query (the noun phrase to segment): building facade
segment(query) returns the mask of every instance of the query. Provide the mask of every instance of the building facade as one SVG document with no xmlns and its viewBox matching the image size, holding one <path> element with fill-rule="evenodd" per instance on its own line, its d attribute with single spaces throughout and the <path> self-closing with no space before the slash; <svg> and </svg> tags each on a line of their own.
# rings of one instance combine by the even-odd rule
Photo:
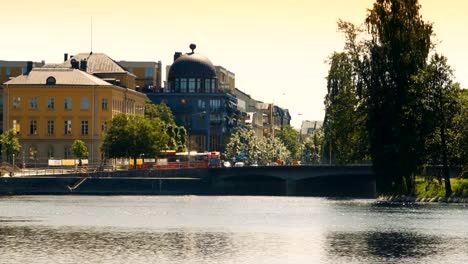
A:
<svg viewBox="0 0 468 264">
<path fill-rule="evenodd" d="M 119 61 L 118 64 L 125 68 L 129 72 L 136 76 L 136 90 L 147 93 L 159 91 L 162 87 L 162 81 L 161 77 L 162 69 L 162 65 L 161 61 L 156 62 L 146 61 Z"/>
<path fill-rule="evenodd" d="M 175 52 L 173 64 L 168 68 L 167 81 L 166 87 L 155 93 L 148 93 L 147 95 L 154 104 L 166 103 L 174 113 L 176 124 L 186 128 L 188 135 L 187 147 L 192 151 L 224 151 L 224 146 L 230 135 L 238 120 L 237 101 L 233 95 L 220 88 L 216 69 L 208 58 L 194 52 L 196 46 L 192 44 L 190 47 L 193 51 L 184 55 L 180 52 Z"/>
<path fill-rule="evenodd" d="M 73 158 L 71 147 L 73 141 L 78 139 L 84 141 L 89 151 L 89 162 L 96 163 L 103 157 L 100 148 L 105 133 L 113 116 L 118 113 L 144 114 L 145 95 L 134 90 L 115 85 L 88 73 L 85 65 L 80 65 L 81 69 L 75 67 L 35 68 L 28 72 L 5 83 L 3 91 L 4 103 L 3 117 L 4 121 L 3 130 L 13 129 L 17 132 L 22 149 L 22 158 L 28 163 L 32 161 L 46 165 L 48 159 L 64 159 Z"/>
</svg>

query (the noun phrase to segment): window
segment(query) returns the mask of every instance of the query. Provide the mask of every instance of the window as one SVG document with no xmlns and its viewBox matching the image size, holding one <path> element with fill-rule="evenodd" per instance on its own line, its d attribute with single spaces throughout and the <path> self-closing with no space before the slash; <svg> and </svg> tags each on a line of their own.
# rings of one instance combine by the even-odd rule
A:
<svg viewBox="0 0 468 264">
<path fill-rule="evenodd" d="M 10 67 L 6 67 L 6 76 L 8 79 L 11 75 L 11 68 Z"/>
<path fill-rule="evenodd" d="M 18 135 L 20 132 L 20 124 L 19 120 L 13 120 L 12 123 L 12 127 L 17 133 Z"/>
<path fill-rule="evenodd" d="M 128 72 L 129 72 L 133 74 L 134 73 L 134 69 L 132 68 L 128 68 Z"/>
<path fill-rule="evenodd" d="M 181 80 L 180 87 L 181 93 L 186 93 L 187 91 L 187 80 L 188 79 L 184 78 L 179 79 Z"/>
<path fill-rule="evenodd" d="M 47 154 L 48 158 L 53 158 L 54 156 L 54 147 L 51 145 L 49 145 L 47 149 Z"/>
<path fill-rule="evenodd" d="M 70 135 L 72 132 L 72 121 L 70 120 L 65 120 L 64 123 L 64 134 L 66 135 Z"/>
<path fill-rule="evenodd" d="M 210 107 L 211 111 L 215 112 L 219 110 L 221 106 L 221 101 L 219 100 L 210 100 Z"/>
<path fill-rule="evenodd" d="M 56 83 L 56 79 L 53 77 L 51 76 L 47 78 L 46 81 L 46 85 L 55 85 Z"/>
<path fill-rule="evenodd" d="M 25 67 L 22 67 L 22 73 L 23 75 L 27 74 L 28 70 L 27 69 L 29 68 Z"/>
<path fill-rule="evenodd" d="M 102 98 L 102 110 L 104 111 L 108 110 L 108 99 L 106 98 Z"/>
<path fill-rule="evenodd" d="M 31 97 L 30 100 L 30 110 L 37 110 L 38 106 L 38 102 L 37 97 Z"/>
<path fill-rule="evenodd" d="M 194 78 L 190 78 L 189 81 L 188 85 L 189 91 L 189 93 L 193 93 L 195 92 L 196 84 L 195 80 Z"/>
<path fill-rule="evenodd" d="M 88 135 L 89 129 L 88 130 L 89 126 L 88 121 L 81 121 L 81 134 L 84 135 Z"/>
<path fill-rule="evenodd" d="M 21 99 L 20 97 L 14 97 L 13 100 L 13 109 L 20 109 L 20 105 Z"/>
<path fill-rule="evenodd" d="M 89 108 L 89 99 L 87 98 L 81 98 L 81 110 L 88 110 Z"/>
<path fill-rule="evenodd" d="M 196 90 L 199 94 L 201 91 L 201 79 L 198 78 L 197 81 L 196 86 Z"/>
<path fill-rule="evenodd" d="M 154 68 L 145 68 L 145 73 L 144 71 L 145 77 L 146 78 L 152 78 L 154 75 Z"/>
<path fill-rule="evenodd" d="M 31 120 L 30 123 L 30 135 L 37 135 L 37 121 L 35 120 Z"/>
<path fill-rule="evenodd" d="M 108 127 L 107 121 L 103 121 L 105 122 L 102 122 L 102 134 L 103 134 L 107 133 Z"/>
<path fill-rule="evenodd" d="M 64 100 L 64 109 L 67 110 L 71 110 L 72 108 L 72 98 L 70 97 L 65 97 Z"/>
<path fill-rule="evenodd" d="M 47 134 L 49 135 L 53 135 L 54 133 L 54 121 L 52 120 L 48 120 L 47 123 Z"/>
<path fill-rule="evenodd" d="M 67 159 L 71 158 L 72 157 L 71 153 L 72 155 L 72 151 L 70 146 L 64 146 L 64 158 Z"/>
<path fill-rule="evenodd" d="M 175 92 L 180 92 L 180 79 L 176 78 L 178 79 L 175 79 Z"/>
<path fill-rule="evenodd" d="M 210 89 L 210 79 L 205 79 L 204 91 L 202 92 L 209 93 Z"/>
<path fill-rule="evenodd" d="M 198 108 L 201 109 L 205 109 L 205 101 L 200 99 L 198 101 Z"/>
<path fill-rule="evenodd" d="M 216 85 L 216 79 L 211 79 L 211 93 L 215 93 Z"/>
<path fill-rule="evenodd" d="M 55 98 L 53 97 L 48 97 L 47 100 L 47 109 L 50 110 L 54 110 L 55 106 Z"/>
</svg>

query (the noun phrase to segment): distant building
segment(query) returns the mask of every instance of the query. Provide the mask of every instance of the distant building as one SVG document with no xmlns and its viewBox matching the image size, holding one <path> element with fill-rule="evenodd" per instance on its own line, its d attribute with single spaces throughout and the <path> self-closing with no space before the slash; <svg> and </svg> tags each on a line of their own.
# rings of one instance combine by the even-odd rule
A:
<svg viewBox="0 0 468 264">
<path fill-rule="evenodd" d="M 3 87 L 2 84 L 8 81 L 12 78 L 19 76 L 26 73 L 34 68 L 44 66 L 45 62 L 44 61 L 40 62 L 24 61 L 6 61 L 0 60 L 0 111 L 3 111 L 3 95 L 2 91 Z M 4 128 L 3 127 L 3 114 L 0 114 L 0 129 Z M 3 130 L 1 130 L 0 133 L 3 133 Z"/>
<path fill-rule="evenodd" d="M 263 112 L 261 108 L 257 105 L 259 102 L 251 97 L 251 96 L 243 92 L 236 88 L 234 93 L 238 100 L 237 105 L 237 109 L 241 112 L 241 116 L 243 121 L 245 125 L 252 127 L 258 137 L 263 136 Z"/>
<path fill-rule="evenodd" d="M 238 114 L 236 107 L 237 102 L 236 98 L 224 89 L 220 89 L 218 77 L 216 68 L 209 59 L 193 51 L 197 47 L 193 43 L 190 47 L 192 52 L 185 54 L 177 51 L 174 56 L 174 62 L 168 69 L 166 86 L 158 92 L 146 94 L 155 104 L 166 103 L 174 113 L 176 124 L 186 128 L 189 138 L 187 145 L 190 150 L 203 151 L 223 151 L 225 144 L 231 133 L 233 128 L 237 126 Z"/>
<path fill-rule="evenodd" d="M 154 92 L 159 91 L 162 87 L 162 80 L 161 76 L 162 72 L 162 65 L 161 61 L 156 62 L 146 61 L 141 62 L 137 61 L 119 61 L 118 64 L 124 67 L 128 71 L 136 76 L 136 90 L 144 92 Z"/>
<path fill-rule="evenodd" d="M 318 121 L 304 120 L 301 125 L 300 134 L 301 134 L 301 138 L 305 139 L 306 138 L 310 135 L 314 133 L 315 130 L 320 129 L 323 125 L 323 121 Z"/>
<path fill-rule="evenodd" d="M 88 148 L 90 162 L 99 162 L 102 154 L 99 148 L 102 143 L 103 135 L 107 129 L 113 116 L 118 113 L 144 114 L 145 95 L 134 90 L 134 76 L 128 73 L 106 56 L 101 54 L 92 55 L 88 54 L 74 57 L 59 65 L 49 65 L 51 67 L 35 68 L 3 84 L 4 109 L 3 116 L 4 121 L 3 130 L 15 129 L 18 134 L 22 150 L 23 157 L 28 161 L 32 158 L 39 163 L 46 163 L 49 158 L 65 159 L 72 158 L 71 145 L 75 139 L 83 140 Z"/>
<path fill-rule="evenodd" d="M 219 88 L 221 91 L 233 94 L 235 93 L 235 74 L 233 73 L 221 66 L 215 66 L 216 71 L 217 75 Z"/>
</svg>

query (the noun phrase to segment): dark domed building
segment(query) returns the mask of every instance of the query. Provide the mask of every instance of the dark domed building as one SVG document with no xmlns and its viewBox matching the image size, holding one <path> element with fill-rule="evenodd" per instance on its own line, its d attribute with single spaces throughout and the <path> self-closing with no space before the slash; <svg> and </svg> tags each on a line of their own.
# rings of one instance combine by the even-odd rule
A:
<svg viewBox="0 0 468 264">
<path fill-rule="evenodd" d="M 233 127 L 237 125 L 236 119 L 237 103 L 237 99 L 227 91 L 219 89 L 219 83 L 215 67 L 209 59 L 199 54 L 194 52 L 196 45 L 190 44 L 191 52 L 184 54 L 176 52 L 174 56 L 174 61 L 169 70 L 167 76 L 167 86 L 158 93 L 147 94 L 154 104 L 165 103 L 170 107 L 174 114 L 177 125 L 184 126 L 187 130 L 189 138 L 187 145 L 190 150 L 200 151 L 224 151 L 223 147 L 231 132 Z"/>
</svg>

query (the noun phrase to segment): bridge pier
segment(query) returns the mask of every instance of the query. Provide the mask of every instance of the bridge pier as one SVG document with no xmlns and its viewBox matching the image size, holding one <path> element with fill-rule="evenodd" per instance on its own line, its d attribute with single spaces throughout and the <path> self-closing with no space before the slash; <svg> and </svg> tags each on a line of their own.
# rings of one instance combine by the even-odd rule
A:
<svg viewBox="0 0 468 264">
<path fill-rule="evenodd" d="M 286 179 L 285 185 L 286 185 L 285 195 L 288 196 L 292 196 L 296 194 L 296 181 L 291 179 L 287 180 Z"/>
</svg>

